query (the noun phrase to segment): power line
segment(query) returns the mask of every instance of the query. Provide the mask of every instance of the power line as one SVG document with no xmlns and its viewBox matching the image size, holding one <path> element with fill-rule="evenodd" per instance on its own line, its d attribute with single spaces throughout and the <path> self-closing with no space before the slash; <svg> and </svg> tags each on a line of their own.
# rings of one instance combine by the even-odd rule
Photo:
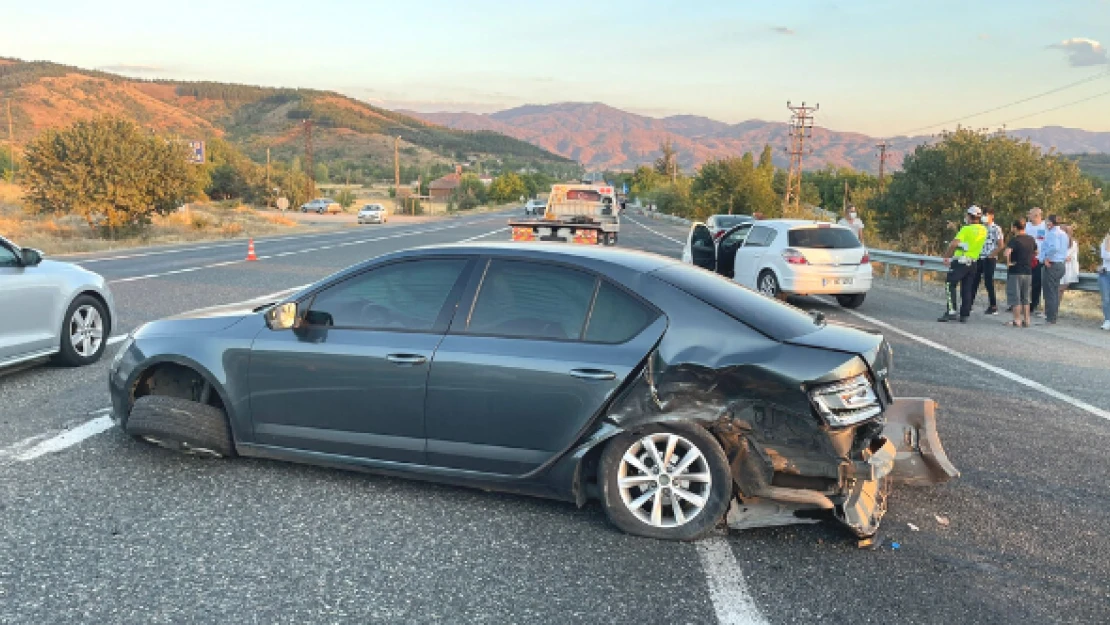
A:
<svg viewBox="0 0 1110 625">
<path fill-rule="evenodd" d="M 897 133 L 899 135 L 908 135 L 933 128 L 963 121 L 972 118 L 977 117 L 1008 108 L 1060 92 L 1110 76 L 1110 71 L 1099 73 L 1081 80 L 1077 81 L 1031 96 L 1005 104 L 997 106 L 972 114 L 925 126 L 920 127 Z"/>
<path fill-rule="evenodd" d="M 1046 113 L 1065 108 L 1110 95 L 1110 91 L 1106 91 L 1101 93 L 1078 100 L 1060 105 L 1022 116 L 1003 122 L 1007 125 L 1013 122 L 1018 121 Z"/>
</svg>

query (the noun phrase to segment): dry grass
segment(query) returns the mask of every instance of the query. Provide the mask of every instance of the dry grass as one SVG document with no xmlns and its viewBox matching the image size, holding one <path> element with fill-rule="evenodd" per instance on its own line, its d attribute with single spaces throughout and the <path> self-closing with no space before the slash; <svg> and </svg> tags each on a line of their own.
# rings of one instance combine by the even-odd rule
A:
<svg viewBox="0 0 1110 625">
<path fill-rule="evenodd" d="M 23 208 L 20 188 L 0 182 L 0 234 L 25 246 L 37 248 L 51 255 L 98 251 L 110 249 L 255 236 L 308 229 L 297 221 L 274 212 L 226 202 L 193 205 L 168 215 L 155 217 L 149 226 L 136 233 L 110 240 L 88 226 L 82 218 L 72 215 L 55 217 L 29 214 Z"/>
</svg>

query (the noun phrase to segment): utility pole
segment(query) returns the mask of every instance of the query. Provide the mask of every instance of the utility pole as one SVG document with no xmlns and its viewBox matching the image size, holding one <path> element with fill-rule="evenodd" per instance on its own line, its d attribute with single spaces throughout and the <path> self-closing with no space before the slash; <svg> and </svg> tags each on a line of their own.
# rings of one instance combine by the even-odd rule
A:
<svg viewBox="0 0 1110 625">
<path fill-rule="evenodd" d="M 805 152 L 805 140 L 811 137 L 814 120 L 813 113 L 819 109 L 819 104 L 809 107 L 804 102 L 799 106 L 793 106 L 788 100 L 787 107 L 792 112 L 789 128 L 789 138 L 790 144 L 788 151 L 790 158 L 786 189 L 784 195 L 784 214 L 791 214 L 791 205 L 795 215 L 800 214 L 800 200 L 802 177 L 802 163 Z"/>
<path fill-rule="evenodd" d="M 888 146 L 887 142 L 884 140 L 876 146 L 880 151 L 879 176 L 879 187 L 880 195 L 882 194 L 885 188 L 885 163 L 887 150 Z"/>
<path fill-rule="evenodd" d="M 395 198 L 399 203 L 401 200 L 400 182 L 399 163 L 399 144 L 400 136 L 396 136 L 394 143 L 395 179 L 395 184 L 394 188 L 395 192 Z"/>
<path fill-rule="evenodd" d="M 315 198 L 316 193 L 314 176 L 315 174 L 313 162 L 312 130 L 313 124 L 311 119 L 305 119 L 303 122 L 305 145 L 305 159 L 304 164 L 305 172 L 308 178 L 308 196 L 310 200 Z"/>
<path fill-rule="evenodd" d="M 16 166 L 15 168 L 14 140 L 13 127 L 11 111 L 11 99 L 9 98 L 7 102 L 7 115 L 10 157 L 11 180 L 14 185 Z"/>
<path fill-rule="evenodd" d="M 270 148 L 267 146 L 266 153 L 266 197 L 271 197 L 272 192 L 270 172 L 271 160 Z M 267 206 L 269 206 L 269 202 L 267 200 Z"/>
<path fill-rule="evenodd" d="M 842 201 L 842 216 L 846 218 L 847 212 L 847 208 L 849 189 L 848 181 L 846 179 L 844 182 L 844 191 Z"/>
</svg>

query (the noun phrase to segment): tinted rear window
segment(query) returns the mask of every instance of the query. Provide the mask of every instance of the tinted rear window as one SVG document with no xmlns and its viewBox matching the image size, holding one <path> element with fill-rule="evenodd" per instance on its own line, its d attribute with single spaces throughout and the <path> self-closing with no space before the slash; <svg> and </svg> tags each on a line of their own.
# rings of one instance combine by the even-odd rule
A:
<svg viewBox="0 0 1110 625">
<path fill-rule="evenodd" d="M 751 217 L 739 215 L 721 215 L 715 217 L 715 222 L 718 227 L 724 229 L 732 228 L 732 227 L 753 221 Z"/>
<path fill-rule="evenodd" d="M 811 316 L 797 308 L 763 296 L 743 287 L 732 281 L 717 274 L 690 265 L 677 263 L 651 273 L 656 277 L 713 306 L 775 340 L 786 341 L 815 331 L 820 328 Z"/>
<path fill-rule="evenodd" d="M 851 230 L 843 228 L 806 228 L 790 230 L 788 234 L 788 246 L 798 248 L 833 249 L 849 249 L 862 247 L 862 245 Z"/>
</svg>

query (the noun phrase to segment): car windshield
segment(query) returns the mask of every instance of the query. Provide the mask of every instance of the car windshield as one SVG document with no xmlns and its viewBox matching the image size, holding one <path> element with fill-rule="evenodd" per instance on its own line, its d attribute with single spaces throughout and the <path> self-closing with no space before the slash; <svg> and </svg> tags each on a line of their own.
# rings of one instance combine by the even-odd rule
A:
<svg viewBox="0 0 1110 625">
<path fill-rule="evenodd" d="M 846 228 L 826 227 L 814 227 L 810 228 L 794 229 L 788 232 L 788 246 L 796 248 L 825 249 L 851 249 L 863 246 L 852 231 Z"/>
<path fill-rule="evenodd" d="M 779 341 L 787 341 L 814 332 L 820 328 L 820 322 L 805 312 L 795 307 L 766 297 L 748 289 L 718 274 L 687 264 L 677 263 L 655 271 L 652 275 L 682 290 L 768 336 Z"/>
<path fill-rule="evenodd" d="M 753 221 L 751 217 L 744 215 L 719 215 L 714 218 L 716 227 L 723 229 L 727 229 L 739 225 Z"/>
</svg>

